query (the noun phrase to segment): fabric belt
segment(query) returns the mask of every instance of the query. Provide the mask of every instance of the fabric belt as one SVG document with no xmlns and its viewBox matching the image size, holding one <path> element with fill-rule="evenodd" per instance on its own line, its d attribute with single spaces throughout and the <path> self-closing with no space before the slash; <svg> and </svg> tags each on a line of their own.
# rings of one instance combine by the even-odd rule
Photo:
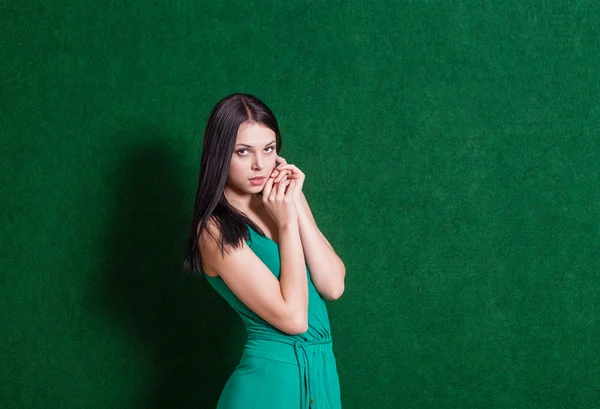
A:
<svg viewBox="0 0 600 409">
<path fill-rule="evenodd" d="M 315 402 L 315 396 L 314 377 L 311 372 L 310 363 L 311 359 L 309 353 L 327 354 L 332 352 L 332 338 L 325 338 L 306 341 L 258 333 L 260 334 L 250 334 L 244 348 L 244 353 L 250 355 L 257 356 L 266 359 L 278 361 L 297 365 L 299 369 L 300 381 L 301 409 L 309 409 Z"/>
</svg>

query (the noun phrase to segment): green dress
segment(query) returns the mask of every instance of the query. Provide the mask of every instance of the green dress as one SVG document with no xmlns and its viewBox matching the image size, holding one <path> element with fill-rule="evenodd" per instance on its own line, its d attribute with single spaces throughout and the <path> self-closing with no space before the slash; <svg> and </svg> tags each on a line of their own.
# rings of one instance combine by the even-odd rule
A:
<svg viewBox="0 0 600 409">
<path fill-rule="evenodd" d="M 313 284 L 307 266 L 308 294 L 308 330 L 303 334 L 291 335 L 281 331 L 260 317 L 238 299 L 219 276 L 213 277 L 203 274 L 212 286 L 231 306 L 241 317 L 247 332 L 247 337 L 242 356 L 239 363 L 225 385 L 216 409 L 341 409 L 340 390 L 335 358 L 333 352 L 330 325 L 325 303 Z M 262 236 L 247 224 L 250 236 L 246 243 L 279 280 L 280 271 L 279 247 L 275 242 L 266 236 Z"/>
</svg>

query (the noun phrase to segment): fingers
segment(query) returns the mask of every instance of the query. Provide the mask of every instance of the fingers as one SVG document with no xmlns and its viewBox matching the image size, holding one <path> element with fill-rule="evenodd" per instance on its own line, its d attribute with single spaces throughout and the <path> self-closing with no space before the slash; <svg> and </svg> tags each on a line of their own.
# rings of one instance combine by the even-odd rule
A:
<svg viewBox="0 0 600 409">
<path fill-rule="evenodd" d="M 292 179 L 290 180 L 289 181 L 289 186 L 286 193 L 286 197 L 290 199 L 290 201 L 293 197 L 294 192 L 296 184 L 296 180 Z"/>
<path fill-rule="evenodd" d="M 285 180 L 283 182 L 276 184 L 273 188 L 270 195 L 270 200 L 272 201 L 276 200 L 280 200 L 283 198 L 287 184 Z"/>
<path fill-rule="evenodd" d="M 287 179 L 278 184 L 277 200 L 281 202 L 284 198 L 286 193 L 286 188 L 289 184 L 291 182 Z"/>
<path fill-rule="evenodd" d="M 272 188 L 269 195 L 269 200 L 274 201 L 272 200 L 278 199 L 276 198 L 282 199 L 284 195 L 286 187 L 288 184 L 287 180 L 285 180 L 281 182 L 276 184 L 270 179 L 272 182 L 273 187 Z"/>
<path fill-rule="evenodd" d="M 278 155 L 276 157 L 276 164 L 278 164 L 274 170 L 272 174 L 275 178 L 276 177 L 281 173 L 280 170 L 282 167 L 283 166 L 288 165 L 287 160 L 284 158 Z M 280 181 L 282 179 L 280 179 L 276 181 L 276 183 Z"/>
<path fill-rule="evenodd" d="M 276 197 L 278 190 L 278 186 L 274 186 L 270 191 L 268 198 L 269 201 L 274 201 Z"/>
<path fill-rule="evenodd" d="M 287 160 L 282 157 L 278 155 L 276 157 L 276 162 L 280 164 L 287 164 Z"/>
<path fill-rule="evenodd" d="M 278 166 L 273 170 L 275 171 L 279 171 L 288 170 L 292 172 L 293 173 L 302 173 L 302 172 L 296 165 L 290 164 L 283 164 Z"/>
<path fill-rule="evenodd" d="M 275 167 L 272 172 L 271 176 L 275 176 L 276 177 L 277 175 L 281 173 L 280 170 L 282 165 Z"/>
<path fill-rule="evenodd" d="M 265 185 L 263 189 L 263 200 L 264 200 L 268 199 L 273 189 L 273 178 L 269 178 L 265 184 Z"/>
<path fill-rule="evenodd" d="M 284 172 L 279 172 L 279 173 L 275 179 L 274 178 L 274 183 L 278 183 L 284 178 L 287 176 L 291 175 L 291 171 L 282 171 Z"/>
<path fill-rule="evenodd" d="M 283 164 L 278 166 L 273 170 L 272 175 L 276 177 L 285 171 L 288 175 L 300 175 L 304 176 L 304 173 L 296 166 L 292 164 Z M 276 182 L 280 180 L 281 179 L 276 179 Z"/>
</svg>

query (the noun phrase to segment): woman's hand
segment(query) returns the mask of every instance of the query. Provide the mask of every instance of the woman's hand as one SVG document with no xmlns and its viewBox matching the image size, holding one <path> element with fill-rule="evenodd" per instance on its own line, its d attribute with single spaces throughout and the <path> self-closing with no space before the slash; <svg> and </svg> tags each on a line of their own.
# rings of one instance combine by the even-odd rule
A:
<svg viewBox="0 0 600 409">
<path fill-rule="evenodd" d="M 285 178 L 280 183 L 274 183 L 274 177 L 270 177 L 267 181 L 263 190 L 262 201 L 265 208 L 279 227 L 293 223 L 297 221 L 298 216 L 294 199 L 294 194 L 296 181 Z"/>
<path fill-rule="evenodd" d="M 292 164 L 287 164 L 287 161 L 281 156 L 277 155 L 276 160 L 279 164 L 273 171 L 270 178 L 274 178 L 273 183 L 276 184 L 287 178 L 287 179 L 295 181 L 295 185 L 293 195 L 294 202 L 297 204 L 300 204 L 301 192 L 305 178 L 305 175 L 299 168 Z"/>
</svg>

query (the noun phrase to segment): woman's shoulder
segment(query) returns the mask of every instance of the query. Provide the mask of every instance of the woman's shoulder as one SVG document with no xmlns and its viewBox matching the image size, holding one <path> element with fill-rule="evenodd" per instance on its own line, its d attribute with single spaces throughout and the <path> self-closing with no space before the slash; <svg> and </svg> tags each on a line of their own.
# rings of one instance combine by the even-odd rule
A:
<svg viewBox="0 0 600 409">
<path fill-rule="evenodd" d="M 217 236 L 220 238 L 221 234 L 220 225 L 218 221 L 214 216 L 210 216 L 207 220 L 204 229 L 200 233 L 200 229 L 202 225 L 203 219 L 200 219 L 197 224 L 197 233 L 201 236 L 208 232 L 211 236 Z"/>
<path fill-rule="evenodd" d="M 205 241 L 212 242 L 220 243 L 222 236 L 222 231 L 221 224 L 218 219 L 213 216 L 210 216 L 205 225 L 204 229 L 200 233 L 200 229 L 202 225 L 202 219 L 199 220 L 197 226 L 197 232 L 199 239 L 199 244 L 206 244 Z M 246 223 L 246 227 L 249 233 L 252 234 L 252 230 L 250 225 Z"/>
<path fill-rule="evenodd" d="M 218 277 L 218 273 L 216 272 L 210 267 L 213 263 L 213 258 L 217 252 L 220 252 L 221 240 L 221 232 L 219 223 L 213 216 L 206 220 L 206 226 L 200 231 L 202 224 L 202 219 L 199 220 L 197 227 L 199 252 L 200 252 L 202 261 L 201 266 L 205 274 L 210 277 Z"/>
<path fill-rule="evenodd" d="M 201 219 L 198 224 L 198 229 L 199 235 L 198 240 L 199 252 L 201 253 L 202 267 L 206 275 L 210 277 L 215 277 L 219 276 L 219 268 L 223 268 L 225 264 L 229 264 L 232 262 L 239 262 L 251 257 L 248 241 L 241 240 L 241 245 L 234 246 L 233 244 L 222 242 L 222 233 L 220 223 L 213 216 L 207 220 L 205 227 L 200 232 Z"/>
</svg>

